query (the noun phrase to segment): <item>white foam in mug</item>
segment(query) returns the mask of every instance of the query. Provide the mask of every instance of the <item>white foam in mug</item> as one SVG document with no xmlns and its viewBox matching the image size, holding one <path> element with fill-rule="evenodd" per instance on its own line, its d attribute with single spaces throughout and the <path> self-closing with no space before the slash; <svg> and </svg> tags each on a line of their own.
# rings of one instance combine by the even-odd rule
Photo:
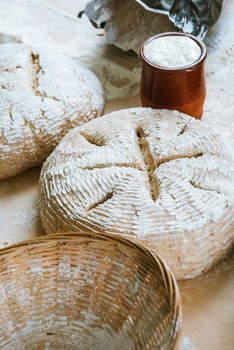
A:
<svg viewBox="0 0 234 350">
<path fill-rule="evenodd" d="M 165 68 L 172 69 L 176 69 L 181 68 L 192 65 L 194 63 L 200 58 L 201 54 L 201 49 L 198 43 L 190 37 L 178 35 L 166 35 L 153 39 L 148 42 L 144 48 L 144 55 L 147 60 L 153 64 Z"/>
</svg>

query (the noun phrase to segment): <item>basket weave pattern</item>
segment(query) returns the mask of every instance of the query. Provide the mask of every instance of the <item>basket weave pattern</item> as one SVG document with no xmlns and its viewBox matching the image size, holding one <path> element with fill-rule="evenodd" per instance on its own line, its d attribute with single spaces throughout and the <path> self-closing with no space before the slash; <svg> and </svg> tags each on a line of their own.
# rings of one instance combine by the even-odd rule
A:
<svg viewBox="0 0 234 350">
<path fill-rule="evenodd" d="M 181 321 L 181 313 L 180 300 L 177 287 L 173 277 L 161 260 L 142 247 L 122 238 L 89 233 L 72 233 L 53 235 L 21 243 L 2 250 L 0 254 L 0 349 L 96 349 L 100 350 L 155 349 L 173 349 L 177 339 Z"/>
</svg>

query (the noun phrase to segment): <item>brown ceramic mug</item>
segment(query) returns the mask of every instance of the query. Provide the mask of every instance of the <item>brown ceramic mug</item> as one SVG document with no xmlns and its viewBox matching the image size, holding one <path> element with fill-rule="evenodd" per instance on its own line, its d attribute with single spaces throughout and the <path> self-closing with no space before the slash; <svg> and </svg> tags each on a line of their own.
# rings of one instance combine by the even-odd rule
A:
<svg viewBox="0 0 234 350">
<path fill-rule="evenodd" d="M 177 110 L 179 111 L 200 119 L 202 116 L 204 103 L 206 95 L 204 64 L 207 52 L 206 53 L 206 48 L 202 41 L 191 35 L 174 32 L 169 32 L 153 36 L 144 43 L 141 49 L 142 64 L 141 87 L 141 99 L 143 107 L 150 107 L 158 109 L 166 109 Z M 201 53 L 198 59 L 191 64 L 181 68 L 167 68 L 159 66 L 151 62 L 145 57 L 144 50 L 146 46 L 149 42 L 163 36 L 185 36 L 190 38 L 196 42 L 200 47 Z"/>
</svg>

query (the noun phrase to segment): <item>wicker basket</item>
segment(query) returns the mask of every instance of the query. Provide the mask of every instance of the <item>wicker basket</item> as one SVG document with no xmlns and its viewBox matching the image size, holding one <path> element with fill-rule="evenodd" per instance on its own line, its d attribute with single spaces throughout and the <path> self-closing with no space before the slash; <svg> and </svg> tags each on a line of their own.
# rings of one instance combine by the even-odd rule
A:
<svg viewBox="0 0 234 350">
<path fill-rule="evenodd" d="M 0 251 L 0 268 L 1 272 L 0 295 L 0 349 L 69 349 L 92 350 L 162 349 L 169 350 L 173 349 L 177 340 L 181 322 L 181 308 L 180 299 L 176 283 L 171 273 L 160 259 L 141 246 L 119 237 L 89 233 L 70 233 L 47 236 L 15 245 Z"/>
</svg>

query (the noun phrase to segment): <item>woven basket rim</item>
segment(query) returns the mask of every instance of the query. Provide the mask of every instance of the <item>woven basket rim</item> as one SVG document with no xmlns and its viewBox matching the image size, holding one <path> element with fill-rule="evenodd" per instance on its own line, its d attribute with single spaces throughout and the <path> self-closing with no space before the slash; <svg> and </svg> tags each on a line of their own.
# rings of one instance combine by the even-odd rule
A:
<svg viewBox="0 0 234 350">
<path fill-rule="evenodd" d="M 57 241 L 71 242 L 78 241 L 82 238 L 86 237 L 91 240 L 98 240 L 106 242 L 115 242 L 120 245 L 124 245 L 127 247 L 140 251 L 149 258 L 153 264 L 157 265 L 163 278 L 165 290 L 168 291 L 170 308 L 172 315 L 174 330 L 173 328 L 174 340 L 174 349 L 177 345 L 180 337 L 182 324 L 182 304 L 179 289 L 176 280 L 169 267 L 159 255 L 144 246 L 140 243 L 119 235 L 106 233 L 105 234 L 93 232 L 88 231 L 58 233 L 40 236 L 35 238 L 22 241 L 0 249 L 0 260 L 8 255 L 16 251 L 22 247 L 26 247 L 35 246 L 39 243 L 43 243 Z"/>
</svg>

